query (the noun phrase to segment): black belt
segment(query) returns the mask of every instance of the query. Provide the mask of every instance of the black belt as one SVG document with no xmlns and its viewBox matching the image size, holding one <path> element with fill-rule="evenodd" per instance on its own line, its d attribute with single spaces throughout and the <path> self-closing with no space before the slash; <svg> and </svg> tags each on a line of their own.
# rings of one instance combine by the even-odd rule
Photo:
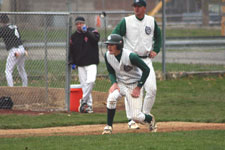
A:
<svg viewBox="0 0 225 150">
<path fill-rule="evenodd" d="M 144 59 L 149 57 L 147 56 L 139 56 L 139 57 Z"/>
</svg>

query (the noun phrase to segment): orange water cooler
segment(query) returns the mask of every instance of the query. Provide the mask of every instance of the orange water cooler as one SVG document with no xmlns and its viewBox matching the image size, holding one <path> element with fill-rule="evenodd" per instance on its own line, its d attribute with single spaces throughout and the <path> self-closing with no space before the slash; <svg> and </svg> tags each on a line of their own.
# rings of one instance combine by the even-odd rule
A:
<svg viewBox="0 0 225 150">
<path fill-rule="evenodd" d="M 72 84 L 74 85 L 70 85 L 70 111 L 77 112 L 79 112 L 80 102 L 80 101 L 82 98 L 83 94 L 82 90 L 82 86 L 79 84 Z"/>
</svg>

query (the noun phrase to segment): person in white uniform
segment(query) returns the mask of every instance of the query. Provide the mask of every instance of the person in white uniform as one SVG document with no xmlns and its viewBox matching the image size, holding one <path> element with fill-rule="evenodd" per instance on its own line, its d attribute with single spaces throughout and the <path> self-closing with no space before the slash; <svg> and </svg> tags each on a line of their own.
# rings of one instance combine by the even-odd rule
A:
<svg viewBox="0 0 225 150">
<path fill-rule="evenodd" d="M 113 120 L 115 115 L 116 109 L 117 100 L 123 96 L 126 96 L 127 105 L 131 119 L 136 122 L 143 123 L 148 123 L 150 132 L 155 130 L 155 120 L 150 114 L 146 114 L 141 111 L 142 107 L 143 96 L 143 92 L 142 87 L 148 77 L 150 70 L 148 66 L 136 54 L 131 51 L 127 49 L 123 48 L 123 40 L 121 36 L 117 34 L 110 34 L 108 39 L 105 43 L 107 44 L 108 50 L 105 55 L 105 60 L 107 68 L 112 85 L 109 90 L 109 94 L 107 100 L 107 123 L 102 134 L 111 134 L 113 129 Z"/>
<path fill-rule="evenodd" d="M 20 34 L 17 26 L 9 23 L 9 17 L 5 14 L 4 14 L 0 16 L 0 21 L 1 25 L 0 30 L 0 38 L 3 38 L 7 51 L 9 51 L 9 53 L 7 59 L 5 72 L 8 86 L 13 87 L 14 85 L 13 78 L 12 74 L 15 66 L 17 66 L 17 69 L 20 76 L 22 80 L 22 86 L 25 87 L 28 85 L 27 73 L 26 73 L 24 65 L 25 65 L 25 57 L 27 54 L 27 53 L 24 48 L 23 44 L 21 40 Z"/>
<path fill-rule="evenodd" d="M 117 34 L 121 35 L 124 39 L 124 48 L 128 49 L 134 52 L 135 53 L 147 64 L 151 71 L 149 76 L 147 80 L 144 85 L 145 92 L 146 92 L 143 105 L 143 113 L 150 113 L 152 108 L 155 101 L 156 93 L 157 89 L 155 72 L 152 63 L 152 59 L 159 53 L 161 45 L 161 32 L 154 18 L 145 14 L 146 10 L 146 4 L 145 0 L 134 0 L 134 1 L 132 5 L 134 9 L 135 14 L 124 18 L 119 23 L 112 32 L 113 34 Z M 129 121 L 127 126 L 131 129 L 138 129 L 139 127 L 131 118 L 130 114 L 128 113 L 127 112 L 127 117 Z M 125 100 L 125 103 L 126 109 L 128 108 Z"/>
</svg>

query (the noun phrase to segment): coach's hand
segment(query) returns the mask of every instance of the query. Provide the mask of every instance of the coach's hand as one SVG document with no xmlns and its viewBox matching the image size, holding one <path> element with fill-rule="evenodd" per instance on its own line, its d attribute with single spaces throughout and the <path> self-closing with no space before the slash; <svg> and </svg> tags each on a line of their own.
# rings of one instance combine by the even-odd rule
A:
<svg viewBox="0 0 225 150">
<path fill-rule="evenodd" d="M 112 92 L 117 89 L 120 91 L 119 87 L 117 83 L 115 83 L 110 87 L 109 92 L 109 93 L 113 93 Z"/>
<path fill-rule="evenodd" d="M 72 69 L 75 70 L 76 69 L 76 65 L 74 64 L 72 64 Z"/>
<path fill-rule="evenodd" d="M 82 30 L 84 33 L 87 32 L 87 27 L 88 26 L 84 25 L 82 26 Z"/>
<path fill-rule="evenodd" d="M 149 57 L 152 58 L 153 58 L 158 54 L 154 51 L 150 51 Z"/>
<path fill-rule="evenodd" d="M 141 87 L 137 87 L 134 89 L 133 90 L 131 94 L 132 97 L 137 98 L 141 95 L 140 94 Z"/>
</svg>

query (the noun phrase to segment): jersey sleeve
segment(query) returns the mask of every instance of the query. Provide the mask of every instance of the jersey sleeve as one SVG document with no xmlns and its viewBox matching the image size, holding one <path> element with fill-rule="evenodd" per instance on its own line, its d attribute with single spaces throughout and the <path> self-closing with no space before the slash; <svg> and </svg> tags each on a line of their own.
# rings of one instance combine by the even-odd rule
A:
<svg viewBox="0 0 225 150">
<path fill-rule="evenodd" d="M 155 20 L 155 25 L 154 36 L 153 41 L 154 39 L 153 51 L 156 51 L 154 52 L 159 53 L 160 52 L 161 44 L 161 39 L 162 41 L 161 36 L 161 31 L 156 22 Z"/>
<path fill-rule="evenodd" d="M 106 67 L 109 74 L 109 77 L 112 84 L 115 83 L 117 83 L 115 71 L 112 67 L 108 62 L 107 59 L 106 54 L 105 52 L 105 57 L 104 55 L 105 59 Z"/>
<path fill-rule="evenodd" d="M 92 41 L 96 43 L 99 41 L 100 37 L 100 35 L 96 29 L 92 28 L 88 28 L 87 32 L 85 33 L 91 40 Z"/>
<path fill-rule="evenodd" d="M 112 32 L 112 34 L 118 34 L 122 36 L 125 36 L 126 32 L 126 22 L 124 17 L 117 25 Z"/>
<path fill-rule="evenodd" d="M 141 58 L 136 55 L 138 54 L 132 53 L 129 55 L 130 60 L 132 64 L 138 67 L 142 70 L 142 74 L 141 78 L 138 82 L 138 86 L 137 84 L 138 87 L 142 87 L 146 81 L 150 72 L 150 70 L 148 66 L 146 64 Z"/>
</svg>

